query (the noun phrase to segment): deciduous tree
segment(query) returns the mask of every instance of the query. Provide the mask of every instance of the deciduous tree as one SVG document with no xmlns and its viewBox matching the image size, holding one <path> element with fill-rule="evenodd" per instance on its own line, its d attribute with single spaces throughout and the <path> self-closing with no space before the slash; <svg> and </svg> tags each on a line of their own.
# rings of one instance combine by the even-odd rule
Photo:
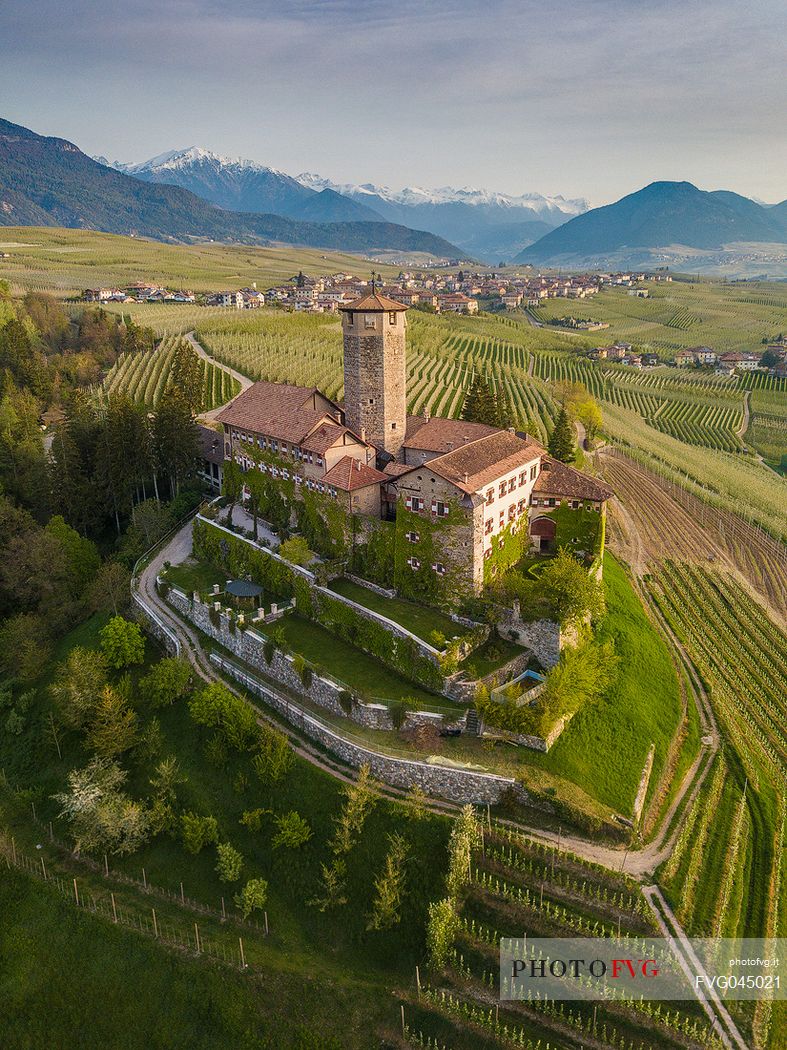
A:
<svg viewBox="0 0 787 1050">
<path fill-rule="evenodd" d="M 121 669 L 134 664 L 141 664 L 144 659 L 144 639 L 140 626 L 125 619 L 121 616 L 114 616 L 100 632 L 101 648 L 107 663 L 112 668 Z"/>
</svg>

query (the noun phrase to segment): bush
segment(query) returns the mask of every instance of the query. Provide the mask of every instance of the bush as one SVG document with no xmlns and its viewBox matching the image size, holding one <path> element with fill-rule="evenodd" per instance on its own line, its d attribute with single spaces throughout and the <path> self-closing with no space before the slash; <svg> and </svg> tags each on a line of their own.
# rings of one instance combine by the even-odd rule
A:
<svg viewBox="0 0 787 1050">
<path fill-rule="evenodd" d="M 268 886 L 267 881 L 261 878 L 248 880 L 242 891 L 234 897 L 235 904 L 241 911 L 243 919 L 247 919 L 253 910 L 259 910 L 263 908 L 267 900 Z"/>
<path fill-rule="evenodd" d="M 243 856 L 229 843 L 218 843 L 217 848 L 217 863 L 215 869 L 221 882 L 236 882 L 240 877 L 243 865 Z"/>
<path fill-rule="evenodd" d="M 338 695 L 338 701 L 345 715 L 349 717 L 351 714 L 355 703 L 353 695 L 346 690 L 341 690 Z"/>
<path fill-rule="evenodd" d="M 287 738 L 282 732 L 270 726 L 260 726 L 259 730 L 257 750 L 252 760 L 254 771 L 262 783 L 268 785 L 274 784 L 283 778 L 293 765 L 294 757 Z"/>
<path fill-rule="evenodd" d="M 207 686 L 192 696 L 189 701 L 189 711 L 193 720 L 199 725 L 214 729 L 228 746 L 239 751 L 244 751 L 253 745 L 258 735 L 256 717 L 250 705 L 234 694 L 225 685 L 215 683 Z"/>
<path fill-rule="evenodd" d="M 276 824 L 279 830 L 272 840 L 272 848 L 277 849 L 283 847 L 293 849 L 298 848 L 307 842 L 312 837 L 312 831 L 308 822 L 295 811 L 291 811 L 276 818 Z"/>
<path fill-rule="evenodd" d="M 120 669 L 135 664 L 141 664 L 144 659 L 144 638 L 139 624 L 133 623 L 118 615 L 113 617 L 100 632 L 101 647 L 105 660 L 110 667 Z"/>
<path fill-rule="evenodd" d="M 183 659 L 175 657 L 160 660 L 141 680 L 139 684 L 139 689 L 143 698 L 156 708 L 170 705 L 188 693 L 192 682 L 192 671 L 190 665 Z"/>
<path fill-rule="evenodd" d="M 181 834 L 184 847 L 188 852 L 197 855 L 205 845 L 216 843 L 218 839 L 218 828 L 216 818 L 211 816 L 201 816 L 192 812 L 184 812 L 181 816 Z"/>
<path fill-rule="evenodd" d="M 305 566 L 309 564 L 314 558 L 314 552 L 310 550 L 307 541 L 302 537 L 292 537 L 281 544 L 278 552 L 282 558 L 294 565 Z"/>
</svg>

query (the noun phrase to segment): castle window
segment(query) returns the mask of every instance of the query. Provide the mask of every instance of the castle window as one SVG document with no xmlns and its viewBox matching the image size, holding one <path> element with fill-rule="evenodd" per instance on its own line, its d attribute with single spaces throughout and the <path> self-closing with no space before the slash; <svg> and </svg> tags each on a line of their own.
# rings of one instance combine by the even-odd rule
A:
<svg viewBox="0 0 787 1050">
<path fill-rule="evenodd" d="M 485 523 L 485 534 L 487 535 L 491 534 L 494 530 L 494 518 L 488 518 Z"/>
<path fill-rule="evenodd" d="M 414 570 L 420 569 L 421 564 L 419 559 L 414 557 L 407 558 L 407 564 Z"/>
<path fill-rule="evenodd" d="M 337 490 L 336 488 L 331 486 L 329 489 L 329 492 L 332 498 L 337 498 Z"/>
<path fill-rule="evenodd" d="M 516 504 L 511 504 L 508 509 L 508 518 L 509 522 L 513 521 L 516 515 Z"/>
<path fill-rule="evenodd" d="M 514 491 L 516 487 L 516 478 L 511 478 L 508 484 L 508 492 L 510 493 Z"/>
<path fill-rule="evenodd" d="M 521 486 L 525 484 L 527 479 L 527 474 L 526 472 L 522 472 L 519 476 L 519 485 Z"/>
<path fill-rule="evenodd" d="M 570 504 L 571 508 L 574 509 L 579 509 L 581 506 L 581 502 L 577 500 L 572 500 Z"/>
<path fill-rule="evenodd" d="M 375 398 L 369 398 L 369 405 L 374 405 L 375 403 Z"/>
<path fill-rule="evenodd" d="M 397 426 L 396 422 L 392 422 L 391 425 L 391 430 L 396 430 L 396 426 Z"/>
<path fill-rule="evenodd" d="M 389 324 L 394 325 L 396 324 L 396 312 L 392 311 L 390 312 L 389 313 Z"/>
<path fill-rule="evenodd" d="M 487 505 L 493 504 L 494 500 L 494 490 L 495 489 L 491 488 L 487 490 L 486 497 L 486 501 Z"/>
<path fill-rule="evenodd" d="M 545 505 L 548 507 L 554 507 L 556 506 L 556 502 L 555 498 L 547 498 L 545 501 Z"/>
<path fill-rule="evenodd" d="M 536 463 L 531 467 L 530 472 L 530 479 L 533 480 L 537 477 L 538 471 L 538 464 Z"/>
<path fill-rule="evenodd" d="M 436 563 L 432 565 L 433 571 L 437 574 L 441 576 L 445 574 L 445 567 L 443 563 Z"/>
<path fill-rule="evenodd" d="M 526 509 L 527 504 L 525 499 L 521 499 L 518 504 L 518 514 L 522 515 Z"/>
<path fill-rule="evenodd" d="M 506 493 L 507 487 L 505 481 L 499 483 L 499 490 L 498 494 L 500 498 L 504 497 Z"/>
<path fill-rule="evenodd" d="M 365 328 L 370 329 L 374 329 L 376 325 L 375 318 L 375 314 L 367 314 L 364 316 Z"/>
<path fill-rule="evenodd" d="M 353 313 L 351 312 L 347 312 L 346 314 L 347 320 L 347 324 L 351 326 L 353 323 Z"/>
<path fill-rule="evenodd" d="M 449 506 L 445 503 L 437 500 L 435 511 L 438 516 L 447 516 L 449 512 Z"/>
</svg>

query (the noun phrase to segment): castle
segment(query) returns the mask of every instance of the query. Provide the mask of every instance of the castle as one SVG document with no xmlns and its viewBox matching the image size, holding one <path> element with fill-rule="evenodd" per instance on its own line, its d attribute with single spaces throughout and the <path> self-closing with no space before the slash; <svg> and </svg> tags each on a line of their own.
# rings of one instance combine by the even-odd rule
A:
<svg viewBox="0 0 787 1050">
<path fill-rule="evenodd" d="M 278 483 L 294 501 L 310 500 L 325 517 L 334 505 L 343 511 L 351 532 L 350 545 L 368 543 L 377 523 L 396 523 L 384 542 L 397 566 L 397 589 L 404 594 L 448 600 L 461 594 L 479 593 L 490 578 L 516 562 L 529 545 L 545 551 L 556 543 L 556 521 L 549 511 L 561 506 L 601 511 L 612 492 L 608 486 L 557 461 L 526 434 L 455 419 L 406 415 L 406 349 L 407 307 L 376 292 L 373 282 L 369 293 L 342 307 L 345 401 L 337 404 L 315 388 L 258 381 L 236 398 L 216 417 L 224 429 L 224 459 L 235 461 L 244 472 L 256 468 Z"/>
</svg>

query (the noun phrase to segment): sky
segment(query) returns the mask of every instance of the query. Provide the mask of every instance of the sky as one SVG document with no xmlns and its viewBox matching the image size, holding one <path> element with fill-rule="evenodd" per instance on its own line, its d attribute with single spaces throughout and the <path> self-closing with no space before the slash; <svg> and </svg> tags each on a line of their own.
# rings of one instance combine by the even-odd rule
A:
<svg viewBox="0 0 787 1050">
<path fill-rule="evenodd" d="M 787 78 L 784 74 L 787 4 L 780 0 L 540 0 L 295 0 L 277 3 L 255 0 L 135 0 L 4 0 L 0 5 L 0 116 L 44 134 L 68 138 L 89 154 L 130 162 L 191 145 L 256 160 L 292 174 L 315 172 L 336 181 L 402 186 L 474 186 L 517 194 L 530 192 L 586 198 L 592 206 L 610 202 L 656 179 L 690 180 L 704 189 L 730 189 L 771 203 L 787 198 Z"/>
</svg>

